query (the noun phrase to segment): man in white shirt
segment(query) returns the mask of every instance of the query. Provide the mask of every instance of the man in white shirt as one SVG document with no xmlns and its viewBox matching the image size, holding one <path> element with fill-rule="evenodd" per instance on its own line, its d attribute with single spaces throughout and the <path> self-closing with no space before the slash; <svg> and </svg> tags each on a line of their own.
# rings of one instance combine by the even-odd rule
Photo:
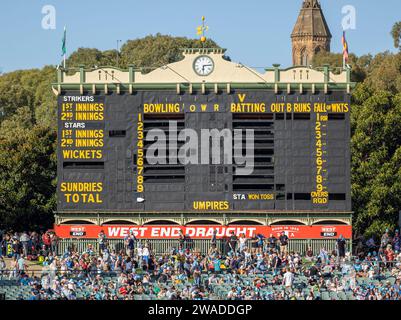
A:
<svg viewBox="0 0 401 320">
<path fill-rule="evenodd" d="M 142 262 L 143 253 L 143 249 L 141 244 L 140 243 L 136 249 L 137 251 L 137 256 L 139 267 L 141 267 L 143 263 Z"/>
<path fill-rule="evenodd" d="M 292 288 L 292 286 L 294 279 L 294 274 L 288 269 L 286 269 L 286 271 L 283 277 L 283 286 L 284 284 L 286 288 Z"/>
</svg>

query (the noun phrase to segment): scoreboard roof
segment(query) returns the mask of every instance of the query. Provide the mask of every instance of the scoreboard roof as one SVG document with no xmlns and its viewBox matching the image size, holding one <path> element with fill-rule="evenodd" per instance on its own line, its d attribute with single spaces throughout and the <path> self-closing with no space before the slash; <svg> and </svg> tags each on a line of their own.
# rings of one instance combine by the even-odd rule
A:
<svg viewBox="0 0 401 320">
<path fill-rule="evenodd" d="M 152 89 L 157 90 L 175 90 L 179 93 L 184 90 L 190 92 L 194 90 L 201 90 L 204 94 L 208 89 L 215 92 L 224 91 L 229 92 L 233 89 L 268 89 L 273 90 L 277 93 L 281 91 L 292 92 L 301 92 L 308 90 L 313 93 L 317 90 L 322 90 L 326 93 L 330 90 L 346 90 L 348 94 L 355 84 L 350 81 L 350 67 L 339 70 L 331 70 L 328 65 L 318 68 L 298 66 L 280 70 L 280 65 L 276 64 L 269 68 L 265 68 L 263 73 L 240 63 L 228 61 L 224 55 L 226 50 L 217 48 L 205 48 L 197 49 L 183 49 L 183 60 L 160 67 L 148 73 L 143 73 L 142 70 L 130 64 L 128 71 L 113 67 L 100 67 L 96 66 L 92 69 L 86 69 L 82 66 L 65 70 L 61 67 L 58 71 L 58 81 L 52 87 L 55 94 L 60 95 L 63 90 L 80 90 L 81 94 L 85 92 L 95 93 L 101 91 L 115 90 L 119 93 L 126 90 L 131 93 L 136 90 Z M 214 67 L 212 72 L 206 76 L 197 73 L 194 64 L 196 60 L 204 56 L 210 57 Z"/>
</svg>

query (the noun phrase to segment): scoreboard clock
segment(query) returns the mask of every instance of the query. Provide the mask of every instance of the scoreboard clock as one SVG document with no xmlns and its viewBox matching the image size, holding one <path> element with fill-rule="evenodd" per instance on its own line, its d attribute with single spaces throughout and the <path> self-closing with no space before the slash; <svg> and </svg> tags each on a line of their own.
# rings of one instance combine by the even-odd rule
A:
<svg viewBox="0 0 401 320">
<path fill-rule="evenodd" d="M 214 62 L 212 58 L 208 56 L 203 55 L 196 58 L 194 62 L 193 66 L 195 73 L 199 75 L 200 76 L 207 76 L 211 74 L 213 72 L 214 68 Z"/>
</svg>

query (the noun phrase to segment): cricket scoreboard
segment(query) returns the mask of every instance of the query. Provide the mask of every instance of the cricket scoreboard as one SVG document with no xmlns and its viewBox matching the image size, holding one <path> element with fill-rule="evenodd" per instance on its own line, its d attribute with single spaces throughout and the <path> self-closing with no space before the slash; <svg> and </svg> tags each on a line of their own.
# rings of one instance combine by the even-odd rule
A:
<svg viewBox="0 0 401 320">
<path fill-rule="evenodd" d="M 350 96 L 343 90 L 291 93 L 285 91 L 234 89 L 229 92 L 181 92 L 153 89 L 127 93 L 81 93 L 76 90 L 64 90 L 58 97 L 58 212 L 196 212 L 293 211 L 351 211 L 350 168 Z"/>
</svg>

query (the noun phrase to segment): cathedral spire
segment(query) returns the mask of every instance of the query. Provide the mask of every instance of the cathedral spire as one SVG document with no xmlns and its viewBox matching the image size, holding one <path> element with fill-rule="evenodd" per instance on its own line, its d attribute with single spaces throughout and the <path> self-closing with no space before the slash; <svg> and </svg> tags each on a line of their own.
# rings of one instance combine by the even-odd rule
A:
<svg viewBox="0 0 401 320">
<path fill-rule="evenodd" d="M 330 44 L 332 36 L 323 13 L 320 2 L 317 0 L 303 0 L 303 4 L 295 26 L 291 35 L 293 51 L 293 65 L 309 65 L 311 62 L 315 54 L 321 51 L 330 51 Z"/>
<path fill-rule="evenodd" d="M 320 2 L 317 0 L 304 0 L 303 7 L 306 8 L 320 8 Z"/>
</svg>

